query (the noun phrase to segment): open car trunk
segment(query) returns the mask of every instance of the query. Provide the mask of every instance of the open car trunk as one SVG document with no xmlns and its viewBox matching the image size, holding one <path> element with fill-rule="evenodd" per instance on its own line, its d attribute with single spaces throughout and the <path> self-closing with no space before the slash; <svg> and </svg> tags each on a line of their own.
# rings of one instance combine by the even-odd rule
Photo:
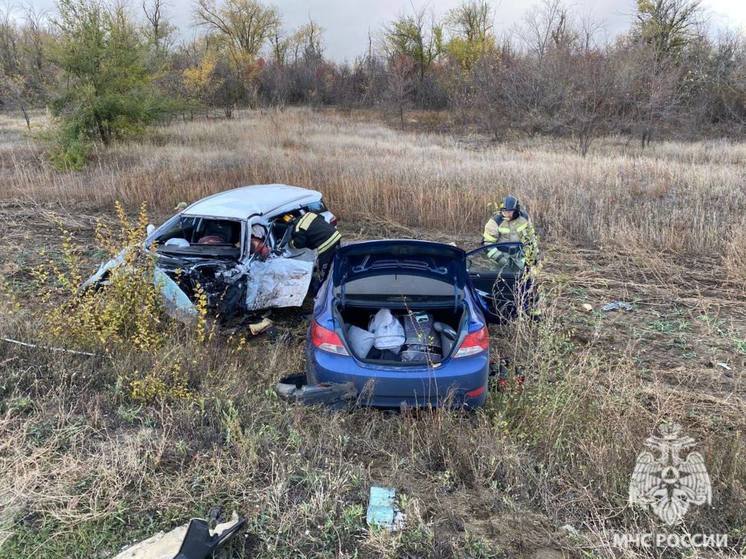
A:
<svg viewBox="0 0 746 559">
<path fill-rule="evenodd" d="M 386 305 L 360 305 L 353 303 L 337 306 L 337 316 L 341 322 L 346 341 L 354 356 L 363 361 L 373 363 L 397 363 L 403 366 L 412 365 L 424 365 L 438 363 L 448 359 L 457 343 L 464 315 L 463 303 L 456 307 L 452 306 L 445 308 L 441 305 L 429 308 L 427 304 L 420 303 L 413 307 L 409 305 L 397 304 L 389 298 Z M 401 344 L 397 341 L 392 342 L 395 347 L 379 348 L 373 325 L 376 314 L 387 308 L 399 325 L 395 328 L 402 333 Z M 390 346 L 390 343 L 384 343 L 383 346 Z"/>
</svg>

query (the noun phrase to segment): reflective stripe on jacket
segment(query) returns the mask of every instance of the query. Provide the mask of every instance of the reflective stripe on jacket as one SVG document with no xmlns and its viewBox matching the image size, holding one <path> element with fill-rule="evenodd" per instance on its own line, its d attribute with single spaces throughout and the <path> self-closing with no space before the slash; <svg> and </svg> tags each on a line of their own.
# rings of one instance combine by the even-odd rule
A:
<svg viewBox="0 0 746 559">
<path fill-rule="evenodd" d="M 334 226 L 329 223 L 321 216 L 312 212 L 308 212 L 296 221 L 293 227 L 293 231 L 290 242 L 290 245 L 295 248 L 304 248 L 315 249 L 320 254 L 324 253 L 341 240 L 341 235 Z"/>
<path fill-rule="evenodd" d="M 501 243 L 508 242 L 519 242 L 523 244 L 526 257 L 527 264 L 531 265 L 536 262 L 538 247 L 535 232 L 530 220 L 520 215 L 517 218 L 507 221 L 499 214 L 489 219 L 485 226 L 483 234 L 483 240 L 485 244 Z M 488 252 L 496 251 L 495 248 Z"/>
</svg>

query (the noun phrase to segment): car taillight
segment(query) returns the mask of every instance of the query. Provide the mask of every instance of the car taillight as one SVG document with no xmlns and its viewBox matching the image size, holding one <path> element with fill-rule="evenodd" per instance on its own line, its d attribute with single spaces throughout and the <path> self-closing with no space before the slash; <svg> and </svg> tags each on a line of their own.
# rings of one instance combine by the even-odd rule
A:
<svg viewBox="0 0 746 559">
<path fill-rule="evenodd" d="M 469 333 L 464 339 L 460 347 L 454 355 L 455 358 L 471 356 L 488 350 L 489 344 L 489 336 L 487 328 L 485 327 L 475 332 Z"/>
<path fill-rule="evenodd" d="M 324 351 L 341 355 L 349 355 L 341 339 L 337 333 L 331 330 L 325 328 L 320 325 L 314 320 L 311 326 L 311 331 L 310 335 L 313 346 Z"/>
</svg>

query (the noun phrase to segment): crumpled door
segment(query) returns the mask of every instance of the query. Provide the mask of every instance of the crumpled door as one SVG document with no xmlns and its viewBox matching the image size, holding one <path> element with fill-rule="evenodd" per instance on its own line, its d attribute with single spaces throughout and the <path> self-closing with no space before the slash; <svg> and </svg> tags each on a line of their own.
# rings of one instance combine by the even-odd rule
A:
<svg viewBox="0 0 746 559">
<path fill-rule="evenodd" d="M 312 277 L 314 262 L 303 259 L 303 254 L 298 258 L 289 258 L 282 256 L 274 256 L 264 261 L 255 258 L 249 265 L 249 278 L 248 282 L 246 306 L 249 311 L 270 308 L 295 307 L 301 306 L 309 288 Z"/>
</svg>

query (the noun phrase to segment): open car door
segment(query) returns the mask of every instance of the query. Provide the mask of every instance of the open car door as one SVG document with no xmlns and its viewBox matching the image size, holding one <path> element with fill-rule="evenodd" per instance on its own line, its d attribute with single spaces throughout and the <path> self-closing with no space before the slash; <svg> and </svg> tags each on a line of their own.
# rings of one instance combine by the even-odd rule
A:
<svg viewBox="0 0 746 559">
<path fill-rule="evenodd" d="M 314 251 L 304 250 L 291 255 L 272 255 L 265 260 L 253 259 L 249 266 L 249 273 L 250 279 L 247 286 L 247 293 L 246 306 L 249 311 L 269 308 L 300 307 L 308 291 L 313 274 L 315 255 Z"/>
<path fill-rule="evenodd" d="M 301 307 L 311 283 L 316 255 L 314 251 L 306 249 L 296 250 L 287 248 L 290 227 L 285 227 L 287 234 L 280 240 L 275 237 L 274 225 L 262 220 L 256 216 L 250 216 L 249 221 L 247 244 L 251 251 L 247 266 L 248 278 L 246 293 L 246 309 L 252 311 L 271 308 Z M 263 258 L 255 255 L 252 240 L 257 228 L 263 230 L 260 237 L 270 241 L 271 253 Z"/>
<path fill-rule="evenodd" d="M 482 246 L 466 254 L 466 265 L 471 290 L 477 302 L 481 307 L 488 322 L 499 323 L 515 318 L 518 308 L 522 305 L 523 289 L 528 272 L 525 265 L 525 255 L 522 243 L 496 243 Z"/>
</svg>

